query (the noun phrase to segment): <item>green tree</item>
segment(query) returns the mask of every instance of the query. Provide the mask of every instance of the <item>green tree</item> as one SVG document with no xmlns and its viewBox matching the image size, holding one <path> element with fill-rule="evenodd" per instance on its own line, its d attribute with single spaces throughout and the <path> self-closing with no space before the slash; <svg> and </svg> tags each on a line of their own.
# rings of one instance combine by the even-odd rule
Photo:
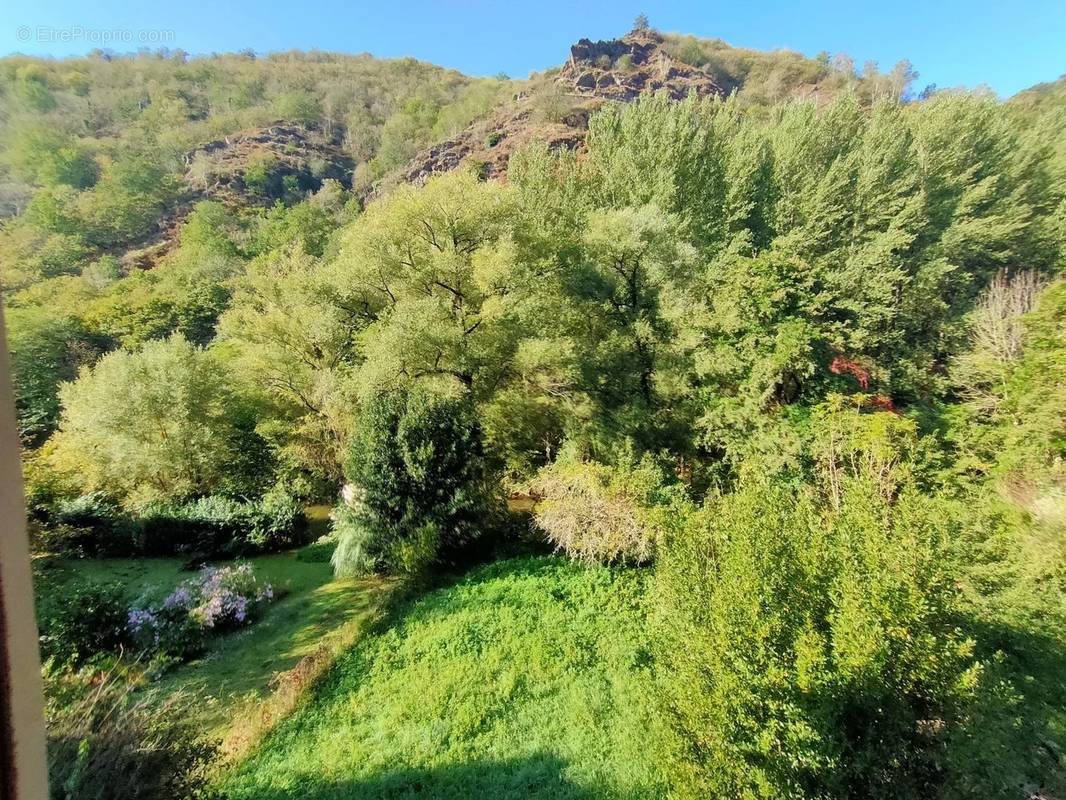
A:
<svg viewBox="0 0 1066 800">
<path fill-rule="evenodd" d="M 232 304 L 219 323 L 220 336 L 232 358 L 230 363 L 249 386 L 257 387 L 274 408 L 265 431 L 292 464 L 335 482 L 341 478 L 344 446 L 351 421 L 351 408 L 354 401 L 352 373 L 355 368 L 358 332 L 371 321 L 364 308 L 337 301 L 335 290 L 322 266 L 299 248 L 279 250 L 254 260 L 237 280 Z"/>
<path fill-rule="evenodd" d="M 230 408 L 234 393 L 222 369 L 211 354 L 176 336 L 166 340 L 148 342 L 137 352 L 116 351 L 104 356 L 94 366 L 82 368 L 77 380 L 60 387 L 62 414 L 52 457 L 57 467 L 76 476 L 85 491 L 101 490 L 135 504 L 152 499 L 175 500 L 213 492 L 226 475 L 235 443 Z"/>
<path fill-rule="evenodd" d="M 574 300 L 580 322 L 574 332 L 580 354 L 581 385 L 596 404 L 597 423 L 611 437 L 635 436 L 647 446 L 684 415 L 684 397 L 679 397 L 675 370 L 679 329 L 691 309 L 684 291 L 694 261 L 694 251 L 677 242 L 678 222 L 654 206 L 591 211 L 586 220 L 577 261 L 562 279 L 565 292 Z"/>
<path fill-rule="evenodd" d="M 34 224 L 29 224 L 24 220 L 11 221 L 0 228 L 0 278 L 6 291 L 11 292 L 38 282 L 59 276 L 77 274 L 91 258 L 92 251 L 78 236 L 65 233 L 52 233 Z"/>
<path fill-rule="evenodd" d="M 321 118 L 323 112 L 321 99 L 312 92 L 295 90 L 286 92 L 278 96 L 274 102 L 276 112 L 282 119 L 295 121 L 305 125 L 313 124 Z"/>
<path fill-rule="evenodd" d="M 375 203 L 342 235 L 339 255 L 328 271 L 338 305 L 352 313 L 363 315 L 372 323 L 363 334 L 365 362 L 360 368 L 360 381 L 366 391 L 425 382 L 457 384 L 481 399 L 507 369 L 512 339 L 507 331 L 515 285 L 522 281 L 520 256 L 509 234 L 514 212 L 511 194 L 501 187 L 479 182 L 472 173 L 461 171 L 432 180 L 420 190 L 402 186 L 381 203 Z"/>
<path fill-rule="evenodd" d="M 441 556 L 447 558 L 478 535 L 479 529 L 488 523 L 485 466 L 481 433 L 469 398 L 437 396 L 420 390 L 379 394 L 367 400 L 358 417 L 345 471 L 355 490 L 351 508 L 341 510 L 340 540 L 332 562 L 339 573 L 381 568 L 393 571 L 417 572 Z"/>
<path fill-rule="evenodd" d="M 69 316 L 60 310 L 38 306 L 8 308 L 5 314 L 12 368 L 16 410 L 20 436 L 27 445 L 40 444 L 55 428 L 59 417 L 59 388 L 61 383 L 74 379 L 80 367 L 92 362 L 107 342 L 87 331 L 77 318 Z"/>
<path fill-rule="evenodd" d="M 959 509 L 909 488 L 890 501 L 862 478 L 844 488 L 838 509 L 826 510 L 813 495 L 768 485 L 750 485 L 715 501 L 668 544 L 661 563 L 658 582 L 664 599 L 662 656 L 670 675 L 671 708 L 679 728 L 679 759 L 675 764 L 683 796 L 784 797 L 926 797 L 941 779 L 941 751 L 963 724 L 980 673 L 969 642 L 954 627 L 956 596 L 947 547 L 958 527 Z"/>
<path fill-rule="evenodd" d="M 4 154 L 4 160 L 18 176 L 33 184 L 51 186 L 62 184 L 78 189 L 91 187 L 98 177 L 98 168 L 90 153 L 74 140 L 59 131 L 43 128 L 32 127 L 20 130 L 12 137 Z"/>
</svg>

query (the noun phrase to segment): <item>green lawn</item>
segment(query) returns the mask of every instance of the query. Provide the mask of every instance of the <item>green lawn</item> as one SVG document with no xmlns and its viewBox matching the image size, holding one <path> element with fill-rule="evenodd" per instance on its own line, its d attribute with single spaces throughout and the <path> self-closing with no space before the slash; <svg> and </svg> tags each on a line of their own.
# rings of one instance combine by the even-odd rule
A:
<svg viewBox="0 0 1066 800">
<path fill-rule="evenodd" d="M 269 607 L 263 617 L 247 628 L 215 639 L 202 657 L 167 673 L 159 683 L 160 689 L 191 690 L 208 699 L 201 713 L 205 724 L 214 734 L 224 734 L 238 704 L 245 704 L 266 695 L 271 679 L 276 673 L 290 669 L 302 658 L 322 646 L 343 646 L 353 639 L 353 630 L 373 618 L 385 602 L 393 583 L 379 578 L 357 579 L 334 579 L 329 562 L 309 564 L 297 561 L 291 553 L 251 559 L 257 574 L 277 586 L 286 586 L 289 593 Z"/>
<path fill-rule="evenodd" d="M 655 766 L 666 729 L 654 706 L 642 594 L 644 573 L 584 567 L 554 558 L 507 560 L 477 570 L 456 584 L 416 599 L 396 613 L 389 628 L 363 639 L 338 662 L 311 700 L 275 730 L 257 753 L 226 777 L 226 797 L 265 800 L 344 798 L 525 798 L 662 797 L 667 789 Z"/>
<path fill-rule="evenodd" d="M 249 558 L 258 577 L 280 589 L 281 598 L 267 607 L 262 617 L 247 628 L 213 639 L 203 656 L 166 672 L 156 685 L 164 691 L 193 690 L 204 699 L 194 711 L 208 732 L 224 737 L 239 708 L 243 709 L 268 693 L 271 679 L 321 647 L 344 648 L 356 639 L 363 626 L 385 607 L 395 582 L 380 578 L 334 579 L 329 561 L 310 562 L 299 559 L 297 551 Z M 73 582 L 86 581 L 118 582 L 124 585 L 131 602 L 143 594 L 159 599 L 196 573 L 183 570 L 181 558 L 150 559 L 47 559 L 37 566 L 36 575 L 39 614 L 47 615 L 49 602 Z"/>
</svg>

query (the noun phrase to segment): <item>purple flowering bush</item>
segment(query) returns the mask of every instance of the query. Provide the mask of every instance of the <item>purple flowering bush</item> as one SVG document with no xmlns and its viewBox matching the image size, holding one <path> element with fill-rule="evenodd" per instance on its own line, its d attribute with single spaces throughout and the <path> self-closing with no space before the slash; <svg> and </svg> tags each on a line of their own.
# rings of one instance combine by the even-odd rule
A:
<svg viewBox="0 0 1066 800">
<path fill-rule="evenodd" d="M 259 583 L 249 563 L 233 566 L 203 568 L 196 578 L 184 582 L 177 587 L 159 604 L 139 603 L 128 611 L 127 628 L 135 645 L 147 652 L 160 653 L 179 658 L 188 658 L 203 650 L 209 635 L 239 628 L 251 623 L 265 605 L 274 599 L 274 588 L 268 583 Z"/>
</svg>

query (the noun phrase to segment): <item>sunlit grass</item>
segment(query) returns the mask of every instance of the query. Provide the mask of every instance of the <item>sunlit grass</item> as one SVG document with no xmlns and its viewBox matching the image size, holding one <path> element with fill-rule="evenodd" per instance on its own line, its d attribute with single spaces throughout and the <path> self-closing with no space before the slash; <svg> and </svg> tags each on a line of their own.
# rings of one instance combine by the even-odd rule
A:
<svg viewBox="0 0 1066 800">
<path fill-rule="evenodd" d="M 272 560 L 265 564 L 261 558 L 253 561 L 258 574 L 278 585 L 288 584 L 288 594 L 267 609 L 262 618 L 247 628 L 214 640 L 204 655 L 167 673 L 160 682 L 161 688 L 190 689 L 210 700 L 201 712 L 205 724 L 215 734 L 224 735 L 239 706 L 245 707 L 268 694 L 271 680 L 278 673 L 291 669 L 304 657 L 333 644 L 344 644 L 352 626 L 360 626 L 375 614 L 393 584 L 381 579 L 333 579 L 329 563 L 303 564 L 290 554 L 266 557 Z"/>
<path fill-rule="evenodd" d="M 262 749 L 227 779 L 227 797 L 237 798 L 488 797 L 662 797 L 666 786 L 656 767 L 656 754 L 665 734 L 662 719 L 655 710 L 646 638 L 642 573 L 583 567 L 554 558 L 512 560 L 482 568 L 450 587 L 428 594 L 397 613 L 388 628 L 363 640 L 339 662 L 309 702 L 267 739 Z"/>
<path fill-rule="evenodd" d="M 192 710 L 209 734 L 225 738 L 232 723 L 270 693 L 272 680 L 280 673 L 291 669 L 303 658 L 321 650 L 342 649 L 353 642 L 365 624 L 379 614 L 396 582 L 379 578 L 335 579 L 329 562 L 303 561 L 296 551 L 248 558 L 258 578 L 275 586 L 279 599 L 265 608 L 263 616 L 247 628 L 212 639 L 203 656 L 165 671 L 155 686 L 164 691 L 193 690 L 203 701 Z M 175 558 L 145 559 L 52 559 L 37 568 L 38 605 L 42 614 L 65 587 L 77 582 L 116 582 L 122 584 L 131 603 L 142 596 L 158 600 L 196 573 L 183 569 L 183 560 Z"/>
</svg>

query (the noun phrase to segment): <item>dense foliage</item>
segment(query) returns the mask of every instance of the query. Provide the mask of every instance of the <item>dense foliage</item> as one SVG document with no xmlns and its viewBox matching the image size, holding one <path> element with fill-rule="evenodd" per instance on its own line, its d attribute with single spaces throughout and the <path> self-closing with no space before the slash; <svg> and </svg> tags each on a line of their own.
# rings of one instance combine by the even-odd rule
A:
<svg viewBox="0 0 1066 800">
<path fill-rule="evenodd" d="M 123 508 L 103 493 L 93 492 L 70 497 L 61 497 L 38 508 L 41 525 L 36 541 L 42 550 L 84 556 L 153 556 L 181 554 L 197 559 L 241 556 L 299 545 L 303 542 L 307 526 L 301 507 L 289 496 L 275 491 L 253 500 L 240 500 L 225 496 L 209 495 L 185 502 L 153 502 L 133 511 Z"/>
<path fill-rule="evenodd" d="M 950 738 L 963 723 L 982 670 L 973 657 L 973 643 L 956 627 L 957 568 L 947 555 L 965 517 L 954 503 L 922 493 L 913 427 L 889 412 L 858 415 L 855 410 L 831 405 L 822 412 L 832 446 L 820 465 L 817 489 L 798 490 L 755 478 L 688 516 L 683 531 L 666 545 L 658 574 L 664 606 L 662 657 L 678 675 L 670 704 L 683 735 L 678 770 L 692 796 L 781 797 L 927 797 L 943 784 L 951 757 Z"/>
<path fill-rule="evenodd" d="M 47 710 L 49 797 L 53 800 L 151 800 L 162 797 L 193 797 L 206 786 L 218 745 L 204 738 L 201 731 L 184 713 L 195 697 L 177 694 L 164 698 L 140 695 L 120 674 L 108 673 L 47 674 L 49 705 Z"/>
<path fill-rule="evenodd" d="M 99 654 L 118 652 L 130 642 L 126 628 L 127 617 L 126 600 L 122 586 L 115 583 L 85 583 L 74 587 L 57 598 L 46 615 L 42 615 L 39 622 L 41 630 L 41 654 L 44 659 L 53 659 L 62 664 L 78 664 Z"/>
<path fill-rule="evenodd" d="M 332 560 L 339 573 L 358 573 L 383 568 L 401 572 L 418 572 L 446 552 L 454 552 L 479 534 L 479 526 L 491 525 L 481 438 L 471 405 L 461 399 L 441 398 L 418 391 L 409 393 L 393 392 L 376 395 L 363 406 L 352 441 L 347 468 L 352 493 L 336 511 L 339 540 Z"/>
<path fill-rule="evenodd" d="M 462 80 L 416 64 L 323 56 L 61 62 L 45 67 L 15 59 L 0 63 L 10 113 L 1 132 L 18 215 L 4 223 L 4 276 L 30 500 L 42 546 L 99 553 L 241 554 L 299 543 L 299 502 L 332 502 L 336 571 L 417 573 L 462 564 L 461 551 L 497 528 L 502 492 L 523 493 L 550 545 L 591 565 L 577 583 L 619 580 L 654 606 L 653 623 L 634 605 L 622 646 L 582 627 L 595 612 L 562 602 L 571 578 L 501 575 L 504 585 L 434 596 L 408 618 L 410 639 L 384 634 L 331 679 L 328 689 L 233 784 L 239 796 L 272 791 L 376 791 L 430 781 L 452 790 L 470 776 L 384 775 L 369 767 L 393 756 L 350 732 L 360 784 L 321 786 L 322 742 L 355 691 L 369 725 L 388 730 L 425 708 L 423 653 L 470 653 L 480 668 L 528 657 L 503 625 L 542 641 L 503 600 L 496 619 L 436 615 L 434 603 L 509 597 L 507 586 L 539 584 L 536 614 L 568 614 L 567 660 L 624 657 L 640 677 L 612 675 L 668 721 L 653 756 L 677 796 L 812 797 L 1014 796 L 1022 784 L 1062 793 L 1064 593 L 1066 152 L 1059 86 L 1041 87 L 1006 104 L 983 92 L 907 92 L 914 75 L 905 63 L 888 74 L 786 53 L 758 54 L 671 36 L 670 52 L 742 89 L 728 98 L 646 96 L 593 113 L 583 154 L 532 145 L 511 153 L 506 181 L 487 181 L 477 164 L 383 193 L 363 207 L 344 172 L 253 154 L 226 185 L 244 200 L 216 191 L 222 162 L 203 149 L 180 169 L 180 156 L 206 137 L 281 118 L 349 153 L 358 183 L 406 160 L 411 148 L 496 102 L 507 82 Z M 468 762 L 486 720 L 536 688 L 495 673 L 472 683 L 473 660 L 431 690 L 442 709 L 465 686 L 511 686 L 512 694 L 457 707 L 453 744 Z M 82 131 L 55 121 L 112 95 Z M 69 626 L 80 654 L 107 636 Z M 158 81 L 145 97 L 129 88 L 134 67 Z M 653 769 L 630 782 L 638 794 L 663 790 Z M 162 248 L 150 243 L 161 216 L 175 226 Z M 546 91 L 532 106 L 549 118 L 558 96 Z M 106 606 L 105 595 L 86 595 L 70 605 Z M 626 793 L 613 773 L 596 784 Z M 439 743 L 420 723 L 411 737 Z M 603 714 L 629 718 L 611 699 Z"/>
<path fill-rule="evenodd" d="M 103 219 L 103 213 L 147 203 L 147 196 L 137 191 L 120 200 L 110 188 L 132 188 L 125 176 L 138 180 L 137 188 L 149 188 L 153 175 L 145 165 L 173 175 L 183 168 L 182 157 L 200 143 L 279 120 L 317 126 L 342 143 L 356 162 L 377 176 L 403 163 L 421 146 L 453 134 L 499 101 L 510 86 L 507 80 L 477 80 L 411 59 L 385 60 L 324 52 L 276 53 L 260 59 L 249 53 L 190 58 L 183 50 L 163 50 L 126 56 L 97 52 L 88 57 L 57 62 L 14 56 L 0 60 L 0 87 L 5 113 L 0 134 L 10 181 L 5 185 L 5 205 L 23 206 L 32 185 L 87 190 L 86 203 L 119 235 L 128 236 L 130 229 Z"/>
<path fill-rule="evenodd" d="M 52 455 L 61 468 L 78 474 L 85 489 L 94 490 L 105 488 L 136 503 L 154 499 L 183 499 L 212 490 L 229 475 L 232 454 L 243 446 L 232 426 L 231 406 L 237 401 L 227 389 L 224 376 L 208 354 L 179 337 L 146 343 L 137 353 L 113 351 L 82 372 L 78 380 L 65 386 L 61 398 L 63 412 Z"/>
</svg>

